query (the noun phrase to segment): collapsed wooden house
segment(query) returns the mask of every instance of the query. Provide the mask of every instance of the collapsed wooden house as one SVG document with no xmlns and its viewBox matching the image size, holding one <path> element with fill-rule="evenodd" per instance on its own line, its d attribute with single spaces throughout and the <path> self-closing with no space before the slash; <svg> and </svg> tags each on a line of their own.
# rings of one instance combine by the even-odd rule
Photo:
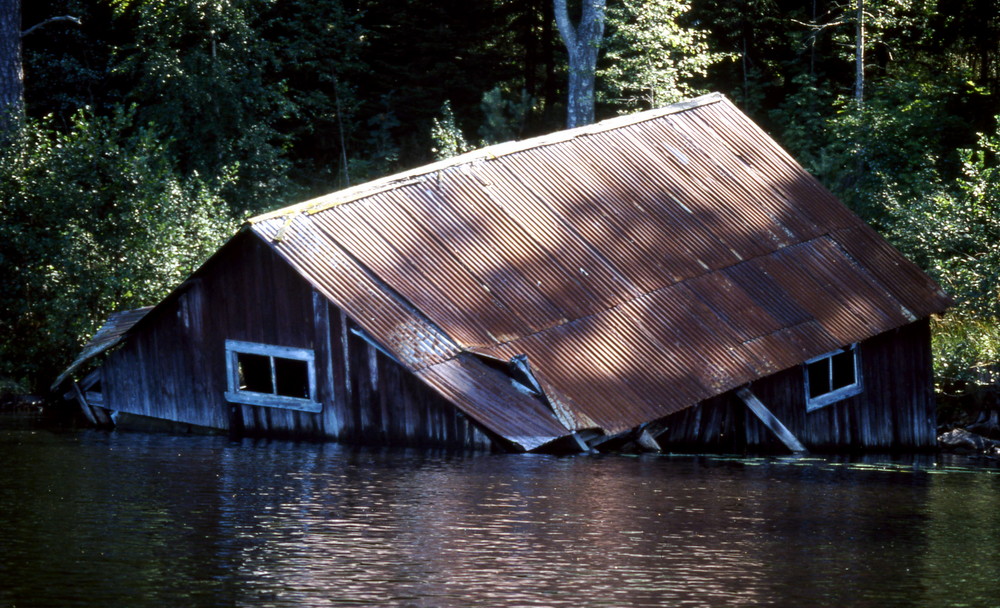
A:
<svg viewBox="0 0 1000 608">
<path fill-rule="evenodd" d="M 667 449 L 910 449 L 934 446 L 935 424 L 928 317 L 945 310 L 950 300 L 935 283 L 848 210 L 722 95 L 712 96 L 530 140 L 495 146 L 255 217 L 183 284 L 152 309 L 117 318 L 63 378 L 103 352 L 103 360 L 76 395 L 96 421 L 131 415 L 245 433 L 388 444 L 500 448 L 517 451 L 605 449 L 630 441 Z"/>
</svg>

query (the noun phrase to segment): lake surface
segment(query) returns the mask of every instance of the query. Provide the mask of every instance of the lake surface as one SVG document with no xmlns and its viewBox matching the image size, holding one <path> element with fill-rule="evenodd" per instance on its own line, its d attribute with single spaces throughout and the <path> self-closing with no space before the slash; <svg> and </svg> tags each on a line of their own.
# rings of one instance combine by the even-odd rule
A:
<svg viewBox="0 0 1000 608">
<path fill-rule="evenodd" d="M 524 607 L 659 606 L 1000 606 L 1000 468 L 952 457 L 871 458 L 861 461 L 833 457 L 595 456 L 559 457 L 358 449 L 336 445 L 50 428 L 23 414 L 0 414 L 0 607 L 273 606 Z"/>
</svg>

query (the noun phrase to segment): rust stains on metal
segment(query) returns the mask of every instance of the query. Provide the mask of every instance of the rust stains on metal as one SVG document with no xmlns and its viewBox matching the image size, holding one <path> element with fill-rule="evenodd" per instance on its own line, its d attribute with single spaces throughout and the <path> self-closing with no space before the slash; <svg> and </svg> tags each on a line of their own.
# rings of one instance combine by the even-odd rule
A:
<svg viewBox="0 0 1000 608">
<path fill-rule="evenodd" d="M 945 310 L 950 301 L 940 288 L 857 218 L 723 96 L 711 95 L 687 103 L 535 139 L 492 147 L 252 219 L 250 226 L 319 290 L 404 364 L 485 427 L 528 450 L 561 434 L 595 427 L 611 435 L 664 416 L 829 351 Z M 551 408 L 504 388 L 469 352 L 501 360 L 527 355 Z"/>
<path fill-rule="evenodd" d="M 496 373 L 473 354 L 463 353 L 450 360 L 419 370 L 417 376 L 454 403 L 469 416 L 522 451 L 534 450 L 569 433 L 550 410 L 535 396 L 518 389 L 508 378 Z"/>
</svg>

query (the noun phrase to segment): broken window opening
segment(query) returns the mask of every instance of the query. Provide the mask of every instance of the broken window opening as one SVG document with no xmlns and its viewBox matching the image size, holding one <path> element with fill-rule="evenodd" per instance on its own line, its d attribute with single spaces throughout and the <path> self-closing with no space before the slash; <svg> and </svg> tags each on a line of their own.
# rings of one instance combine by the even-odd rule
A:
<svg viewBox="0 0 1000 608">
<path fill-rule="evenodd" d="M 856 344 L 846 347 L 810 360 L 805 363 L 805 390 L 807 411 L 812 411 L 861 393 L 862 387 Z"/>
<path fill-rule="evenodd" d="M 316 399 L 315 360 L 313 350 L 231 340 L 226 340 L 227 389 L 225 396 L 228 401 L 236 403 L 317 412 L 321 411 L 321 405 Z"/>
</svg>

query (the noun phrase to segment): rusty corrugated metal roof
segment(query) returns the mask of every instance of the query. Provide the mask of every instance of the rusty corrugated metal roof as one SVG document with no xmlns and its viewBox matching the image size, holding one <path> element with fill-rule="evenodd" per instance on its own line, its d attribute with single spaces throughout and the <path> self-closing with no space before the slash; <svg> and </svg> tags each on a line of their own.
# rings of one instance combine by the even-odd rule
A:
<svg viewBox="0 0 1000 608">
<path fill-rule="evenodd" d="M 567 428 L 558 421 L 551 410 L 535 396 L 523 390 L 518 390 L 508 377 L 483 363 L 477 356 L 467 353 L 463 353 L 450 360 L 418 370 L 417 376 L 455 404 L 466 414 L 476 421 L 485 421 L 484 426 L 513 444 L 520 450 L 530 451 L 568 434 Z"/>
<path fill-rule="evenodd" d="M 543 410 L 491 396 L 489 372 L 471 368 L 462 351 L 504 360 L 525 353 L 557 417 L 573 431 L 594 426 L 615 434 L 837 348 L 944 310 L 950 301 L 937 285 L 857 218 L 722 95 L 711 95 L 685 103 L 534 139 L 489 148 L 254 218 L 251 226 L 323 293 L 423 379 L 489 429 L 527 447 L 562 431 Z"/>
</svg>

